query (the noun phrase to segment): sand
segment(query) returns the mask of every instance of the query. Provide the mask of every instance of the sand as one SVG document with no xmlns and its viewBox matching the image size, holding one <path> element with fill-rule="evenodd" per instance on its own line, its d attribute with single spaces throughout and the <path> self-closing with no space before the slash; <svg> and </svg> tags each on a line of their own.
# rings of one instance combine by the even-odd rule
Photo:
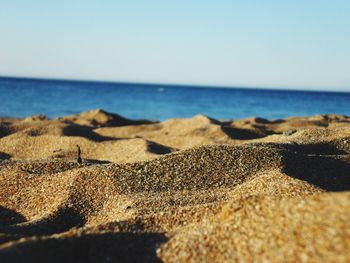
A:
<svg viewBox="0 0 350 263">
<path fill-rule="evenodd" d="M 131 120 L 100 110 L 93 110 L 76 115 L 50 119 L 42 115 L 28 117 L 24 119 L 0 118 L 0 262 L 244 262 L 350 262 L 350 116 L 328 115 L 305 117 L 294 117 L 281 120 L 268 120 L 260 118 L 249 118 L 241 120 L 221 121 L 200 115 L 187 119 L 173 119 L 162 122 L 142 120 Z M 81 149 L 82 163 L 77 162 L 77 144 Z"/>
</svg>

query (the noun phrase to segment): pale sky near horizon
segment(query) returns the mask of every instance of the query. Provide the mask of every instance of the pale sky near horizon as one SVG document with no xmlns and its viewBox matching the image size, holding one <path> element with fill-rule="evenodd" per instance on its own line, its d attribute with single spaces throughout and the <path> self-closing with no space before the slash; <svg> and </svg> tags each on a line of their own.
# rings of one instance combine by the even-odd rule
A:
<svg viewBox="0 0 350 263">
<path fill-rule="evenodd" d="M 334 90 L 350 91 L 350 1 L 332 0 L 284 0 L 199 1 L 171 0 L 128 1 L 50 0 L 0 0 L 0 76 L 17 76 L 117 81 L 226 86 L 234 86 Z"/>
</svg>

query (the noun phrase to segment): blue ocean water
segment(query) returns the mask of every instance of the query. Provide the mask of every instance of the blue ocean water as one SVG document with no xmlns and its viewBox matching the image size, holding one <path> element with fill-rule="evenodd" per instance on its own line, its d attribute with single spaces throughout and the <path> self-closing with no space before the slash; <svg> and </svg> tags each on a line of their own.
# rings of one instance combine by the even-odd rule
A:
<svg viewBox="0 0 350 263">
<path fill-rule="evenodd" d="M 268 90 L 235 88 L 231 89 L 223 88 L 208 88 L 188 86 L 149 85 L 143 84 L 115 83 L 71 81 L 7 78 L 0 78 L 0 116 L 15 117 L 23 117 L 40 113 L 52 118 L 69 114 L 73 114 L 92 109 L 101 108 L 111 112 L 117 113 L 127 118 L 163 120 L 176 117 L 190 117 L 200 113 L 218 119 L 234 119 L 255 116 L 271 119 L 283 118 L 290 116 L 301 116 L 330 113 L 350 115 L 350 93 Z"/>
</svg>

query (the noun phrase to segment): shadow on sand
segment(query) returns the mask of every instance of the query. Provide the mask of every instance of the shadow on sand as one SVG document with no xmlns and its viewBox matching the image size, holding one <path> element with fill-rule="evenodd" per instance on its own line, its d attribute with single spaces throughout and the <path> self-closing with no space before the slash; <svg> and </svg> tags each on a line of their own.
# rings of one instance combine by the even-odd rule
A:
<svg viewBox="0 0 350 263">
<path fill-rule="evenodd" d="M 119 139 L 111 137 L 105 136 L 103 136 L 94 132 L 93 130 L 94 128 L 86 126 L 75 124 L 70 124 L 63 128 L 63 135 L 66 136 L 75 136 L 84 137 L 88 139 L 93 141 L 100 142 L 107 141 L 118 140 Z"/>
<path fill-rule="evenodd" d="M 77 227 L 81 226 L 85 223 L 85 219 L 77 212 L 71 208 L 61 208 L 54 214 L 44 218 L 32 221 L 25 221 L 24 217 L 17 212 L 16 215 L 18 219 L 16 223 L 13 221 L 8 225 L 2 224 L 0 227 L 0 232 L 4 234 L 12 235 L 17 238 L 22 237 L 38 235 L 49 235 L 57 233 L 65 232 L 73 227 Z"/>
<path fill-rule="evenodd" d="M 13 210 L 0 206 L 0 226 L 6 226 L 21 223 L 26 221 L 25 217 Z"/>
<path fill-rule="evenodd" d="M 11 158 L 11 155 L 8 154 L 3 152 L 0 152 L 0 159 L 5 160 L 7 160 Z"/>
<path fill-rule="evenodd" d="M 79 237 L 69 237 L 57 239 L 51 238 L 43 240 L 37 240 L 33 242 L 18 243 L 15 248 L 3 249 L 0 254 L 0 261 L 3 262 L 161 262 L 156 254 L 156 250 L 159 245 L 167 241 L 165 235 L 161 233 L 125 233 L 112 233 L 84 235 Z"/>
<path fill-rule="evenodd" d="M 284 172 L 288 175 L 295 178 L 306 181 L 327 191 L 346 191 L 350 190 L 350 155 L 338 155 L 340 154 L 344 154 L 344 152 L 331 145 L 317 145 L 309 144 L 311 145 L 295 146 L 296 152 L 288 152 L 285 156 L 285 163 Z"/>
<path fill-rule="evenodd" d="M 221 128 L 224 133 L 232 139 L 237 140 L 246 140 L 262 138 L 272 133 L 265 130 L 257 131 L 249 129 L 238 128 L 227 126 L 222 126 Z"/>
</svg>

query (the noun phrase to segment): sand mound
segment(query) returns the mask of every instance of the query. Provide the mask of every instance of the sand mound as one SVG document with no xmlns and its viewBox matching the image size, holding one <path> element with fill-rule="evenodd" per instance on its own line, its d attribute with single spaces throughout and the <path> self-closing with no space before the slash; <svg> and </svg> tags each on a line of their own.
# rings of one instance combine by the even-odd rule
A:
<svg viewBox="0 0 350 263">
<path fill-rule="evenodd" d="M 154 123 L 154 121 L 144 120 L 133 120 L 127 119 L 119 115 L 107 112 L 101 109 L 97 109 L 84 112 L 77 115 L 73 115 L 59 118 L 59 120 L 64 121 L 72 122 L 77 124 L 89 126 L 93 127 L 116 126 L 137 125 Z"/>
<path fill-rule="evenodd" d="M 258 196 L 228 203 L 214 221 L 209 223 L 205 222 L 199 225 L 187 228 L 178 233 L 158 250 L 158 254 L 163 261 L 170 262 L 222 262 L 243 261 L 250 262 L 254 261 L 293 262 L 326 261 L 325 259 L 336 262 L 345 262 L 350 259 L 349 246 L 350 232 L 348 227 L 350 216 L 348 212 L 350 208 L 350 193 L 338 194 L 331 194 L 323 194 L 301 198 L 290 198 L 274 199 Z"/>
<path fill-rule="evenodd" d="M 187 119 L 174 119 L 159 123 L 127 120 L 117 115 L 98 110 L 94 110 L 82 114 L 50 120 L 41 115 L 23 119 L 0 118 L 0 262 L 59 262 L 65 261 L 86 262 L 155 262 L 192 261 L 196 262 L 249 261 L 349 261 L 350 234 L 348 230 L 350 198 L 350 129 L 348 116 L 328 115 L 271 121 L 259 118 L 221 122 L 202 115 Z M 82 163 L 77 163 L 77 144 L 81 149 Z"/>
</svg>

